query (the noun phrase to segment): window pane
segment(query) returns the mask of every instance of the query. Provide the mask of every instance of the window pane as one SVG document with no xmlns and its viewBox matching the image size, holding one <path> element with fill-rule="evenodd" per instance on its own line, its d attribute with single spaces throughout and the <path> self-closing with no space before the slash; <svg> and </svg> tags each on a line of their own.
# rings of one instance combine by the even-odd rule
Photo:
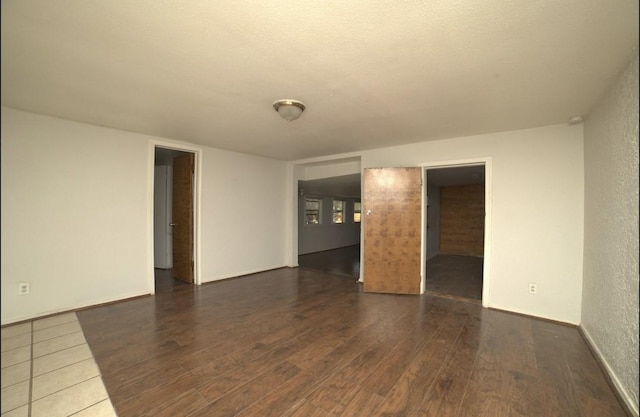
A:
<svg viewBox="0 0 640 417">
<path fill-rule="evenodd" d="M 345 205 L 345 201 L 343 200 L 333 200 L 333 217 L 332 219 L 333 223 L 343 223 L 343 214 Z"/>
<path fill-rule="evenodd" d="M 320 199 L 307 197 L 305 200 L 305 224 L 309 225 L 310 224 L 321 224 L 321 204 L 322 200 Z"/>
<path fill-rule="evenodd" d="M 353 220 L 354 218 L 354 223 L 360 223 L 361 221 L 361 202 L 357 201 L 355 202 L 354 203 L 354 215 Z"/>
</svg>

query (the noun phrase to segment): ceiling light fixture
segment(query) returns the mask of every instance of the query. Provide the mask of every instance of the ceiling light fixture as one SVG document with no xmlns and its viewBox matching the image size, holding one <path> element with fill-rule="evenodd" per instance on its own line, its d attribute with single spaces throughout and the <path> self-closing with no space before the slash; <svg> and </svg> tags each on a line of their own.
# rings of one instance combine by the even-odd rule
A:
<svg viewBox="0 0 640 417">
<path fill-rule="evenodd" d="M 282 99 L 274 102 L 273 105 L 274 109 L 279 113 L 281 117 L 290 122 L 291 121 L 298 119 L 306 107 L 302 102 L 296 100 L 286 99 Z"/>
<path fill-rule="evenodd" d="M 573 116 L 568 119 L 568 124 L 571 125 L 575 125 L 579 124 L 583 122 L 583 117 L 579 115 L 575 116 Z"/>
</svg>

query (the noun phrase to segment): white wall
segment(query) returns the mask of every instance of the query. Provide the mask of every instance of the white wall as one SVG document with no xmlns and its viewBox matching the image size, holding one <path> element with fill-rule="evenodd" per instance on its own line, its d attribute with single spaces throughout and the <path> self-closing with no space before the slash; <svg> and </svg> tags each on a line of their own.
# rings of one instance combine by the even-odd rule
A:
<svg viewBox="0 0 640 417">
<path fill-rule="evenodd" d="M 2 108 L 2 323 L 149 293 L 147 274 L 153 253 L 148 238 L 149 177 L 149 141 L 160 139 Z M 581 313 L 583 215 L 583 169 L 582 126 L 555 126 L 453 139 L 362 152 L 362 167 L 400 166 L 490 156 L 493 162 L 493 205 L 490 306 L 578 324 Z M 288 182 L 285 162 L 203 147 L 201 225 L 202 283 L 285 265 L 285 248 L 296 249 L 287 241 L 293 229 L 284 209 L 297 205 L 288 194 L 295 189 Z M 17 296 L 18 282 L 32 282 L 32 293 L 28 296 Z M 538 283 L 538 295 L 527 294 L 527 282 Z"/>
<path fill-rule="evenodd" d="M 584 273 L 582 311 L 582 328 L 603 359 L 615 383 L 638 415 L 638 382 L 639 374 L 638 351 L 639 279 L 638 178 L 638 111 L 638 56 L 637 51 L 630 65 L 589 115 L 585 124 L 585 228 Z"/>
<path fill-rule="evenodd" d="M 153 160 L 151 142 L 165 139 L 73 122 L 19 111 L 2 107 L 1 175 L 1 254 L 2 324 L 150 293 L 148 274 L 153 263 L 150 237 L 152 196 L 149 160 Z M 283 266 L 285 262 L 286 163 L 204 147 L 202 160 L 201 266 L 202 282 Z M 31 295 L 17 296 L 18 282 L 31 282 Z"/>
<path fill-rule="evenodd" d="M 305 220 L 305 196 L 299 196 L 298 213 L 298 250 L 300 255 L 355 245 L 360 244 L 360 223 L 354 223 L 353 218 L 353 209 L 356 199 L 348 197 L 335 197 L 346 201 L 346 206 L 344 216 L 344 223 L 340 224 L 336 224 L 332 223 L 332 212 L 333 196 L 326 196 L 317 195 L 318 198 L 322 198 L 322 204 L 321 213 L 322 223 L 318 224 L 308 225 L 304 224 Z M 356 201 L 360 201 L 359 197 Z"/>
<path fill-rule="evenodd" d="M 362 168 L 372 167 L 415 166 L 422 163 L 488 157 L 492 157 L 492 218 L 489 291 L 488 307 L 497 308 L 575 324 L 579 323 L 581 314 L 583 215 L 583 149 L 582 126 L 557 125 L 539 128 L 420 143 L 376 150 L 362 153 Z M 537 295 L 528 294 L 528 282 L 537 282 Z M 366 270 L 362 274 L 366 281 Z"/>
<path fill-rule="evenodd" d="M 338 180 L 343 176 L 360 175 L 361 171 L 360 156 L 355 156 L 325 161 L 321 158 L 300 164 L 296 162 L 289 163 L 288 171 L 295 189 L 291 214 L 298 220 L 293 222 L 293 234 L 288 230 L 287 241 L 292 243 L 288 249 L 290 255 L 289 266 L 298 266 L 297 257 L 300 255 L 359 244 L 361 232 L 360 224 L 353 224 L 353 202 L 361 200 L 361 186 L 355 187 L 349 182 L 338 181 L 329 185 L 325 183 L 319 184 L 313 180 L 333 178 Z M 304 224 L 304 200 L 298 191 L 301 185 L 305 195 L 323 197 L 323 224 L 310 226 Z M 347 202 L 346 223 L 337 225 L 331 223 L 332 217 L 332 197 L 345 199 Z M 288 238 L 293 235 L 293 240 Z M 287 221 L 291 224 L 291 218 Z"/>
<path fill-rule="evenodd" d="M 305 180 L 311 180 L 341 176 L 345 175 L 358 174 L 361 172 L 361 166 L 359 158 L 347 158 L 339 161 L 333 161 L 330 163 L 323 163 L 311 164 L 307 166 L 301 171 L 303 176 L 298 179 Z"/>
<path fill-rule="evenodd" d="M 285 266 L 287 229 L 285 225 L 291 221 L 286 209 L 288 192 L 286 162 L 210 148 L 205 148 L 203 157 L 202 226 L 202 283 Z"/>
<path fill-rule="evenodd" d="M 2 145 L 1 157 L 2 174 L 1 251 L 2 324 L 42 315 L 148 293 L 147 282 L 147 142 L 140 136 L 13 110 L 2 107 Z M 18 282 L 31 282 L 31 295 L 17 296 Z"/>
<path fill-rule="evenodd" d="M 327 156 L 326 160 L 361 156 L 361 168 L 414 166 L 475 159 L 492 158 L 492 178 L 487 178 L 492 188 L 491 250 L 484 258 L 490 257 L 490 274 L 487 300 L 482 301 L 490 307 L 576 324 L 580 322 L 581 312 L 584 200 L 583 149 L 582 125 L 556 125 L 545 127 L 426 142 L 378 149 L 355 154 Z M 528 282 L 535 282 L 538 288 L 537 295 L 528 294 Z M 292 166 L 313 162 L 320 163 L 316 159 L 293 162 Z M 362 269 L 361 278 L 366 281 L 366 271 Z"/>
</svg>

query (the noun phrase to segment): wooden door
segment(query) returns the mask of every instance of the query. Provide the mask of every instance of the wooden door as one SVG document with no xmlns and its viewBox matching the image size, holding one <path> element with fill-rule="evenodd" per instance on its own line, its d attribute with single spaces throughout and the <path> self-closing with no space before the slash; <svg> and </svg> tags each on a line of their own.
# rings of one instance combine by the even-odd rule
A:
<svg viewBox="0 0 640 417">
<path fill-rule="evenodd" d="M 154 167 L 154 268 L 165 269 L 171 268 L 171 255 L 170 251 L 171 247 L 171 233 L 169 224 L 171 223 L 170 212 L 172 208 L 168 206 L 171 200 L 170 194 L 172 185 L 169 180 L 169 167 L 164 165 Z"/>
<path fill-rule="evenodd" d="M 193 194 L 194 154 L 190 153 L 173 158 L 173 165 L 172 204 L 172 218 L 173 236 L 172 241 L 173 251 L 173 276 L 178 279 L 190 283 L 194 282 L 193 263 Z"/>
<path fill-rule="evenodd" d="M 421 168 L 376 168 L 364 170 L 363 194 L 364 260 L 364 292 L 408 294 L 419 294 L 421 290 L 421 241 L 422 175 Z"/>
</svg>

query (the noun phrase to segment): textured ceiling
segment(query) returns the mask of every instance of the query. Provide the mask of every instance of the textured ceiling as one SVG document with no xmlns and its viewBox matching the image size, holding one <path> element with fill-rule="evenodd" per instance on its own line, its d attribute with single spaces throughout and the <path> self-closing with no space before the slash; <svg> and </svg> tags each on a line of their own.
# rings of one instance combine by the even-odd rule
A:
<svg viewBox="0 0 640 417">
<path fill-rule="evenodd" d="M 280 159 L 291 160 L 452 137 L 563 123 L 571 116 L 586 114 L 630 58 L 638 42 L 638 0 L 431 0 L 274 1 L 224 0 L 1 0 L 1 98 L 4 106 L 115 128 Z M 302 100 L 308 108 L 298 121 L 285 122 L 270 105 L 280 97 Z"/>
</svg>

